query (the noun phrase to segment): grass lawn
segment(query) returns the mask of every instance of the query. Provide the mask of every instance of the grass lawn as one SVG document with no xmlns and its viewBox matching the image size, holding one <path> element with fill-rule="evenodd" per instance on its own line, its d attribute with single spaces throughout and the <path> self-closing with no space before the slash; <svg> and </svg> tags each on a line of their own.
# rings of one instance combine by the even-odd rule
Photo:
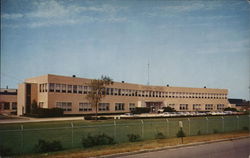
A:
<svg viewBox="0 0 250 158">
<path fill-rule="evenodd" d="M 0 129 L 0 145 L 10 148 L 14 154 L 25 154 L 34 152 L 34 147 L 37 143 L 39 139 L 50 140 L 60 140 L 64 149 L 82 148 L 81 139 L 89 134 L 99 134 L 104 133 L 115 139 L 115 142 L 119 144 L 128 142 L 127 134 L 139 134 L 142 140 L 154 140 L 157 133 L 162 133 L 167 138 L 174 138 L 179 129 L 179 121 L 183 121 L 183 129 L 186 135 L 189 136 L 226 132 L 239 131 L 244 127 L 249 129 L 249 119 L 248 115 L 241 115 L 239 119 L 235 116 L 224 116 L 224 119 L 218 116 L 210 117 L 207 121 L 205 117 L 191 117 L 189 122 L 188 118 L 149 119 L 137 120 L 114 120 L 86 121 L 83 120 L 73 121 L 40 122 L 36 123 L 1 124 Z M 21 130 L 22 126 L 24 130 Z"/>
<path fill-rule="evenodd" d="M 29 155 L 19 156 L 22 157 L 36 157 L 57 158 L 69 158 L 67 157 L 75 158 L 79 157 L 83 158 L 88 157 L 93 157 L 106 155 L 136 151 L 143 150 L 161 148 L 165 147 L 169 147 L 178 145 L 182 144 L 180 138 L 166 138 L 168 139 L 149 140 L 131 143 L 124 143 L 115 145 L 99 146 L 94 148 L 88 149 L 76 149 L 63 151 L 59 152 L 40 154 Z M 246 132 L 240 132 L 222 133 L 206 135 L 184 137 L 184 141 L 183 144 L 188 144 L 192 143 L 205 142 L 214 140 L 235 138 L 245 136 L 250 136 L 249 132 L 245 131 Z"/>
</svg>

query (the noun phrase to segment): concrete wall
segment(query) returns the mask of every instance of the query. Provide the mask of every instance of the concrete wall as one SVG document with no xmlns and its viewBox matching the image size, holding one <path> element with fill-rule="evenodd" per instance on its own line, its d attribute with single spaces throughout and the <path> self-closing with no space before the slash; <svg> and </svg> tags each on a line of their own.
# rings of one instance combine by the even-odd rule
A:
<svg viewBox="0 0 250 158">
<path fill-rule="evenodd" d="M 18 87 L 17 102 L 17 115 L 19 116 L 24 114 L 25 110 L 26 100 L 25 95 L 26 97 L 26 90 L 25 83 L 21 83 L 23 84 L 19 84 Z"/>
</svg>

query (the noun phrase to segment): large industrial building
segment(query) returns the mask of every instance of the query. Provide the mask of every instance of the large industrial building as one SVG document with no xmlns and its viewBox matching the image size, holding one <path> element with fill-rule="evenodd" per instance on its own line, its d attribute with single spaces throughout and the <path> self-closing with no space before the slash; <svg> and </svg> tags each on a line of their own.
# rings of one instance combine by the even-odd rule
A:
<svg viewBox="0 0 250 158">
<path fill-rule="evenodd" d="M 165 106 L 169 106 L 178 111 L 221 111 L 229 105 L 227 97 L 228 93 L 227 89 L 196 88 L 177 87 L 165 86 L 158 86 L 144 85 L 121 82 L 114 82 L 114 84 L 108 86 L 105 91 L 106 95 L 100 103 L 98 109 L 98 113 L 122 113 L 129 112 L 136 107 L 149 107 L 152 112 L 157 112 L 157 110 Z M 91 79 L 54 75 L 49 74 L 42 76 L 26 79 L 18 88 L 18 116 L 30 112 L 32 102 L 36 101 L 39 107 L 44 108 L 54 108 L 56 107 L 64 109 L 64 114 L 88 114 L 95 113 L 95 109 L 86 98 L 86 94 L 90 91 L 89 83 L 91 82 Z"/>
</svg>

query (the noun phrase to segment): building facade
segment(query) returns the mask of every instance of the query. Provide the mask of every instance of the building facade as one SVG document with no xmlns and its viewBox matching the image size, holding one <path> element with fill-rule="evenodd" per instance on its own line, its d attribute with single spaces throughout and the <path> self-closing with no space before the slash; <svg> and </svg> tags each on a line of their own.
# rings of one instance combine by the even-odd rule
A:
<svg viewBox="0 0 250 158">
<path fill-rule="evenodd" d="M 165 106 L 169 106 L 178 111 L 221 111 L 228 106 L 228 99 L 227 101 L 228 89 L 196 88 L 175 87 L 165 86 L 152 86 L 119 82 L 114 82 L 114 84 L 107 87 L 105 91 L 106 95 L 100 103 L 98 109 L 98 113 L 124 113 L 129 112 L 136 107 L 149 107 L 152 112 L 157 112 L 157 110 Z M 88 114 L 95 113 L 95 109 L 91 105 L 86 98 L 86 96 L 90 90 L 89 84 L 91 79 L 53 75 L 50 74 L 42 76 L 26 79 L 24 83 L 20 84 L 18 88 L 18 116 L 29 112 L 33 101 L 36 101 L 39 107 L 44 108 L 54 108 L 56 107 L 64 109 L 64 114 Z"/>
<path fill-rule="evenodd" d="M 234 105 L 232 107 L 237 109 L 239 111 L 250 111 L 250 101 L 248 101 L 241 99 L 237 99 L 229 98 L 228 100 L 230 104 L 230 105 Z"/>
<path fill-rule="evenodd" d="M 13 113 L 13 114 L 17 112 L 17 89 L 11 89 L 5 88 L 1 88 L 0 91 L 0 114 L 9 114 Z"/>
</svg>

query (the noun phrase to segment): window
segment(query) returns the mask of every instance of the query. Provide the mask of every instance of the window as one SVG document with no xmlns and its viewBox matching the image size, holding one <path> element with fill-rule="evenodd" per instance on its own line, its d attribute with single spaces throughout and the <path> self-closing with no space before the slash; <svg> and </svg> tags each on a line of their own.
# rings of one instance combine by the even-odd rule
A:
<svg viewBox="0 0 250 158">
<path fill-rule="evenodd" d="M 130 111 L 134 111 L 136 107 L 135 108 L 135 103 L 129 103 L 129 109 Z"/>
<path fill-rule="evenodd" d="M 158 92 L 155 92 L 155 97 L 158 97 Z"/>
<path fill-rule="evenodd" d="M 117 95 L 118 93 L 118 89 L 115 88 L 114 91 L 114 95 Z"/>
<path fill-rule="evenodd" d="M 98 110 L 101 111 L 109 111 L 109 105 L 111 104 L 107 103 L 99 103 L 99 107 Z"/>
<path fill-rule="evenodd" d="M 201 110 L 201 104 L 193 104 L 193 110 Z"/>
<path fill-rule="evenodd" d="M 141 91 L 138 91 L 138 96 L 141 96 Z"/>
<path fill-rule="evenodd" d="M 12 102 L 12 110 L 16 110 L 17 108 L 17 102 Z"/>
<path fill-rule="evenodd" d="M 83 86 L 79 85 L 78 86 L 78 93 L 82 94 L 82 92 Z"/>
<path fill-rule="evenodd" d="M 102 88 L 101 91 L 102 95 L 105 95 L 105 88 Z"/>
<path fill-rule="evenodd" d="M 92 111 L 92 108 L 91 103 L 79 103 L 79 111 Z"/>
<path fill-rule="evenodd" d="M 48 91 L 47 88 L 47 83 L 45 83 L 44 86 L 44 91 L 47 92 Z"/>
<path fill-rule="evenodd" d="M 68 85 L 68 93 L 72 93 L 72 85 Z"/>
<path fill-rule="evenodd" d="M 133 91 L 129 90 L 128 94 L 129 92 L 129 96 L 131 96 L 131 92 Z"/>
<path fill-rule="evenodd" d="M 39 92 L 42 92 L 42 84 L 39 84 Z"/>
<path fill-rule="evenodd" d="M 110 88 L 106 88 L 106 95 L 109 95 Z"/>
<path fill-rule="evenodd" d="M 123 111 L 124 109 L 125 104 L 123 103 L 115 103 L 115 110 L 118 111 Z"/>
<path fill-rule="evenodd" d="M 135 96 L 135 90 L 132 90 L 132 96 Z"/>
<path fill-rule="evenodd" d="M 77 93 L 77 85 L 73 85 L 73 93 Z"/>
<path fill-rule="evenodd" d="M 188 110 L 188 104 L 180 104 L 180 110 Z"/>
<path fill-rule="evenodd" d="M 62 93 L 66 93 L 66 84 L 62 84 L 61 87 L 62 85 Z"/>
<path fill-rule="evenodd" d="M 125 90 L 125 95 L 128 96 L 128 90 Z"/>
<path fill-rule="evenodd" d="M 205 110 L 213 110 L 213 104 L 205 104 Z"/>
<path fill-rule="evenodd" d="M 60 92 L 60 89 L 61 85 L 60 84 L 56 84 L 56 92 Z"/>
<path fill-rule="evenodd" d="M 217 110 L 223 110 L 224 108 L 224 104 L 217 104 Z"/>
<path fill-rule="evenodd" d="M 56 102 L 56 107 L 59 108 L 63 109 L 65 111 L 72 111 L 72 103 L 70 102 Z"/>
<path fill-rule="evenodd" d="M 49 92 L 54 92 L 55 84 L 54 83 L 50 83 L 49 86 Z"/>
<path fill-rule="evenodd" d="M 86 94 L 87 94 L 88 90 L 88 88 L 89 87 L 85 86 L 84 87 L 83 93 Z"/>
<path fill-rule="evenodd" d="M 9 110 L 10 108 L 10 103 L 9 102 L 5 102 L 4 105 L 4 110 Z"/>
</svg>

